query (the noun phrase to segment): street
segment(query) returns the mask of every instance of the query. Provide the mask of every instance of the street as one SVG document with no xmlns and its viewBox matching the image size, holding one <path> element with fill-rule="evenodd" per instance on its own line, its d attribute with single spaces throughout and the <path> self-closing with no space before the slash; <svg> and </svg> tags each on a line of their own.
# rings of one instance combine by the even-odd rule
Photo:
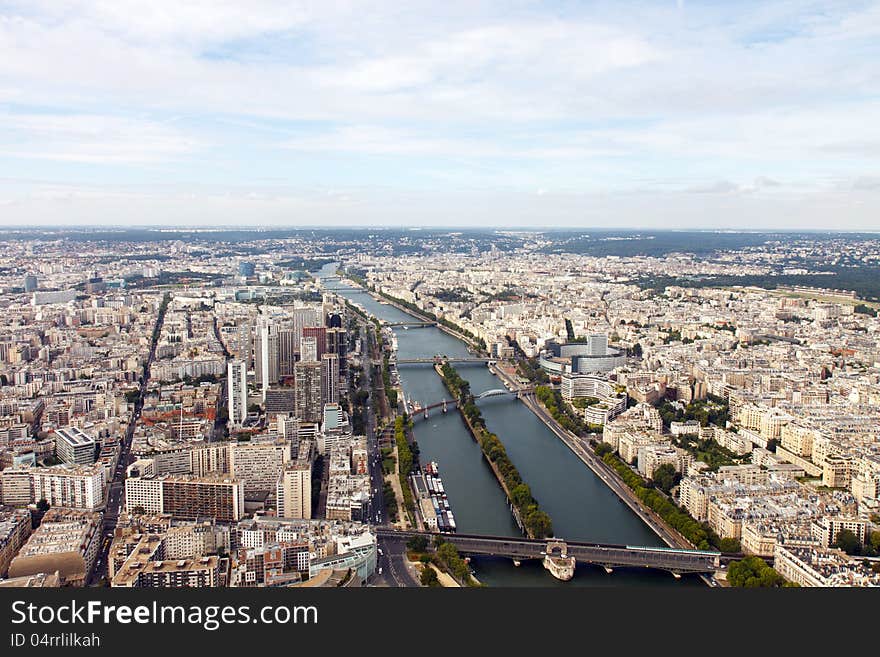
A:
<svg viewBox="0 0 880 657">
<path fill-rule="evenodd" d="M 146 391 L 149 382 L 150 368 L 154 359 L 157 344 L 165 314 L 163 305 L 158 315 L 138 395 L 133 413 L 120 448 L 120 452 L 112 479 L 109 485 L 103 521 L 103 540 L 92 571 L 88 579 L 88 584 L 94 586 L 108 577 L 108 558 L 110 546 L 120 511 L 124 501 L 124 485 L 126 469 L 129 464 L 133 435 L 142 410 Z"/>
</svg>

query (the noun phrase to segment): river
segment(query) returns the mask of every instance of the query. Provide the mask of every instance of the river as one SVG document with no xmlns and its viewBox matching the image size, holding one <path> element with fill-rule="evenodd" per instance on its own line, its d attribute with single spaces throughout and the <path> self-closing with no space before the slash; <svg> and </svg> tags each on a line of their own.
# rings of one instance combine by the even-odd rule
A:
<svg viewBox="0 0 880 657">
<path fill-rule="evenodd" d="M 497 434 L 540 506 L 552 517 L 555 535 L 566 539 L 644 546 L 664 546 L 663 542 L 521 402 L 509 396 L 480 400 L 479 404 L 488 429 Z M 436 461 L 460 533 L 521 536 L 509 510 L 503 492 L 458 412 L 443 414 L 437 410 L 429 419 L 414 423 L 414 437 L 421 451 L 421 462 Z M 699 578 L 688 575 L 677 581 L 670 574 L 646 569 L 617 569 L 609 576 L 602 568 L 579 564 L 574 579 L 565 583 L 557 581 L 537 562 L 526 562 L 518 568 L 508 559 L 474 558 L 471 563 L 479 580 L 491 586 L 596 586 L 700 584 Z M 462 356 L 469 354 L 464 343 L 435 327 L 412 329 L 396 328 L 399 359 L 430 358 L 435 355 Z M 407 397 L 426 405 L 450 396 L 443 383 L 430 365 L 400 364 L 398 370 Z M 381 319 L 392 323 L 412 320 L 412 316 L 390 305 L 377 301 L 366 292 L 342 290 L 337 292 Z M 460 364 L 455 367 L 470 383 L 473 394 L 504 386 L 483 364 Z M 326 265 L 318 276 L 334 276 L 336 264 Z M 328 290 L 341 286 L 335 281 L 326 281 Z"/>
</svg>

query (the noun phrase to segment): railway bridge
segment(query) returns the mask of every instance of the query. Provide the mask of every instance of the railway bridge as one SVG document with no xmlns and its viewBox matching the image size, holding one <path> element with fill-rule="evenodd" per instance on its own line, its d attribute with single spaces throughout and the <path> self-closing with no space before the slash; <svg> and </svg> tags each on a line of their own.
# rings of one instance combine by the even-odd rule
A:
<svg viewBox="0 0 880 657">
<path fill-rule="evenodd" d="M 616 568 L 649 568 L 668 571 L 677 577 L 687 573 L 712 573 L 721 568 L 721 552 L 655 547 L 648 547 L 566 541 L 559 539 L 536 539 L 459 534 L 442 534 L 443 541 L 452 542 L 463 555 L 484 555 L 510 558 L 516 561 L 527 559 L 543 559 L 552 548 L 558 550 L 560 545 L 579 563 L 599 565 L 610 573 Z M 415 536 L 422 536 L 430 540 L 439 535 L 433 533 L 413 531 L 397 531 L 379 528 L 377 534 L 379 538 L 397 538 L 408 539 Z"/>
</svg>

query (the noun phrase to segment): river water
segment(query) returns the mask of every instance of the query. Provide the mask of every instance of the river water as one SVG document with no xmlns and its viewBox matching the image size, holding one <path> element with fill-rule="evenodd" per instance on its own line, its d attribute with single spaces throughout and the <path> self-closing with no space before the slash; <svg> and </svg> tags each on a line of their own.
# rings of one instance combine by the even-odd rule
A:
<svg viewBox="0 0 880 657">
<path fill-rule="evenodd" d="M 552 518 L 555 535 L 564 539 L 647 546 L 665 545 L 626 505 L 521 402 L 512 397 L 494 397 L 478 402 L 487 426 L 502 441 L 510 457 L 541 506 Z M 459 533 L 520 536 L 501 488 L 458 412 L 442 413 L 438 410 L 430 417 L 414 424 L 414 436 L 421 451 L 421 462 L 437 461 Z M 474 558 L 472 564 L 479 580 L 491 586 L 596 586 L 700 584 L 699 578 L 688 576 L 676 581 L 670 574 L 646 569 L 617 569 L 609 576 L 602 568 L 579 564 L 574 579 L 565 583 L 555 580 L 538 562 L 526 562 L 518 568 L 508 559 Z M 435 327 L 412 329 L 396 328 L 399 359 L 430 358 L 440 353 L 449 356 L 468 356 L 465 344 Z M 443 383 L 430 365 L 400 364 L 398 370 L 407 398 L 428 405 L 450 396 Z M 390 305 L 378 302 L 365 292 L 342 290 L 338 293 L 359 305 L 378 318 L 392 323 L 412 320 L 412 316 Z M 469 381 L 473 394 L 505 386 L 484 364 L 460 364 L 455 368 Z M 324 267 L 318 276 L 334 276 L 336 264 Z M 326 281 L 328 290 L 340 287 L 337 281 Z"/>
</svg>

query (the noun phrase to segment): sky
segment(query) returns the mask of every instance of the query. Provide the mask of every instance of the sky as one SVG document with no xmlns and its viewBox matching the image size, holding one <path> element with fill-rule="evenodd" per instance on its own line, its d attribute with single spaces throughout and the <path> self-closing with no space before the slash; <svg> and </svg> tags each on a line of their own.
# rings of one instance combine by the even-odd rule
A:
<svg viewBox="0 0 880 657">
<path fill-rule="evenodd" d="M 74 225 L 313 226 L 583 227 L 880 230 L 880 3 L 789 1 L 550 2 L 467 0 L 389 2 L 226 0 L 0 0 L 0 226 Z"/>
</svg>

